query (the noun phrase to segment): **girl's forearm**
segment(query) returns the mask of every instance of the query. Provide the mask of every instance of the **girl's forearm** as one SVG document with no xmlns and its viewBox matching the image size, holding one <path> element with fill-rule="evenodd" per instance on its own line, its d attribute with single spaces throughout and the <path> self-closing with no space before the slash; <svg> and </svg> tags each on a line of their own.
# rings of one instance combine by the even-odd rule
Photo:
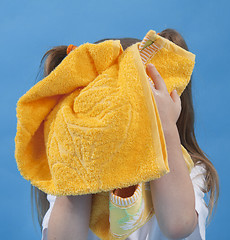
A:
<svg viewBox="0 0 230 240">
<path fill-rule="evenodd" d="M 182 238 L 186 237 L 192 233 L 197 223 L 197 214 L 195 210 L 195 197 L 192 183 L 187 166 L 183 157 L 179 135 L 176 125 L 173 124 L 167 128 L 169 129 L 164 129 L 164 132 L 167 149 L 170 172 L 164 176 L 158 179 L 150 181 L 152 199 L 157 220 L 160 227 L 163 232 L 167 237 L 175 239 Z"/>
<path fill-rule="evenodd" d="M 91 202 L 92 194 L 87 195 L 71 196 L 65 196 L 57 197 L 52 210 L 48 225 L 48 240 L 64 240 L 62 239 L 69 240 L 82 240 L 87 239 L 89 227 L 90 214 L 91 210 Z"/>
</svg>

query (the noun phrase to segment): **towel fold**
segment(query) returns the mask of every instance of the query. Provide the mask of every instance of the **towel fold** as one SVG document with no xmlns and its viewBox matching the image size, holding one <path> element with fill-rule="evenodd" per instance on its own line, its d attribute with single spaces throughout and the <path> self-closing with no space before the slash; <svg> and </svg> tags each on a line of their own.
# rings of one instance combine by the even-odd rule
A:
<svg viewBox="0 0 230 240">
<path fill-rule="evenodd" d="M 131 46 L 124 51 L 119 40 L 110 40 L 97 44 L 86 43 L 73 50 L 49 75 L 35 85 L 25 94 L 20 98 L 17 104 L 17 133 L 15 139 L 15 156 L 18 168 L 24 178 L 31 181 L 32 185 L 49 194 L 56 195 L 76 195 L 93 193 L 90 227 L 101 239 L 115 239 L 110 230 L 109 214 L 109 196 L 112 190 L 146 183 L 162 176 L 169 172 L 165 140 L 156 104 L 145 69 L 147 62 L 153 63 L 163 78 L 169 92 L 176 88 L 180 96 L 190 79 L 195 61 L 195 55 L 179 47 L 168 40 L 159 36 L 151 29 L 142 43 L 138 43 Z M 187 152 L 187 160 L 189 171 L 193 167 L 193 163 Z M 118 239 L 126 239 L 130 231 Z M 152 53 L 146 59 L 145 55 L 148 51 Z M 153 42 L 149 45 L 144 43 L 148 40 Z"/>
</svg>

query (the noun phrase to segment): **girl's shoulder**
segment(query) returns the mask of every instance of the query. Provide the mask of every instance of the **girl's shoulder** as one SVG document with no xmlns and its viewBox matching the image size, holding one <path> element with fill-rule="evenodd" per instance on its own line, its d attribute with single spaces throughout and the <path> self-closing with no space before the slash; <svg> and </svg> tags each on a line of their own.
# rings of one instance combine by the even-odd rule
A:
<svg viewBox="0 0 230 240">
<path fill-rule="evenodd" d="M 197 164 L 193 167 L 191 171 L 190 176 L 192 180 L 196 178 L 202 178 L 202 180 L 205 176 L 206 172 L 206 168 L 204 164 L 202 163 L 198 163 L 200 164 Z"/>
<path fill-rule="evenodd" d="M 56 196 L 55 195 L 47 194 L 47 200 L 48 200 L 50 204 L 55 202 Z"/>
<path fill-rule="evenodd" d="M 194 187 L 195 195 L 196 195 L 201 197 L 200 201 L 204 196 L 204 190 L 207 188 L 206 183 L 206 171 L 207 171 L 205 166 L 202 162 L 202 164 L 198 164 L 193 167 L 191 171 L 190 176 L 192 183 Z"/>
</svg>

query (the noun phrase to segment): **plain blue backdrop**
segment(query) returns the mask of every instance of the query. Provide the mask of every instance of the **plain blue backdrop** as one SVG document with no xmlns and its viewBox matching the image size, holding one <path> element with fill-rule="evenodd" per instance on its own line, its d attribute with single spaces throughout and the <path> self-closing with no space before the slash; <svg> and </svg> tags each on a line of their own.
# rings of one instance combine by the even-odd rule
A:
<svg viewBox="0 0 230 240">
<path fill-rule="evenodd" d="M 1 208 L 0 229 L 0 239 L 9 239 L 38 240 L 42 237 L 37 223 L 36 230 L 33 226 L 30 199 L 30 183 L 22 178 L 18 170 L 14 156 L 14 138 L 16 134 L 16 102 L 24 93 L 32 87 L 35 82 L 41 58 L 46 51 L 54 46 L 74 44 L 78 45 L 109 37 L 132 37 L 142 39 L 150 28 L 158 32 L 166 28 L 173 28 L 179 31 L 184 37 L 190 49 L 196 56 L 196 62 L 193 81 L 193 96 L 195 111 L 195 127 L 198 144 L 211 160 L 218 172 L 220 180 L 220 196 L 216 214 L 207 229 L 206 234 L 208 240 L 222 239 L 229 239 L 228 229 L 230 225 L 229 214 L 229 170 L 230 166 L 228 152 L 230 147 L 229 134 L 230 103 L 229 98 L 230 81 L 229 62 L 230 39 L 229 12 L 230 6 L 229 1 L 167 0 L 156 1 L 152 0 L 118 0 L 114 1 L 96 0 L 81 1 L 59 0 L 30 0 L 12 1 L 0 0 L 0 36 L 1 56 L 0 60 L 1 72 L 1 92 L 0 96 L 1 110 L 1 150 L 0 187 L 1 191 L 0 204 Z"/>
</svg>

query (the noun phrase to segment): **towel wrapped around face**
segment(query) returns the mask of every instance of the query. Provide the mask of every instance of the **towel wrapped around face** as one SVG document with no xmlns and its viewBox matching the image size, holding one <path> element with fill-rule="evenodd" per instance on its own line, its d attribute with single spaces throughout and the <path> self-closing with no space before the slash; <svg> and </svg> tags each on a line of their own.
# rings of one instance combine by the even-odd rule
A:
<svg viewBox="0 0 230 240">
<path fill-rule="evenodd" d="M 48 194 L 57 195 L 79 195 L 93 193 L 93 197 L 90 226 L 93 231 L 103 239 L 113 239 L 109 233 L 109 192 L 117 188 L 124 188 L 153 180 L 167 174 L 170 170 L 168 165 L 166 145 L 156 104 L 145 69 L 147 63 L 153 63 L 165 81 L 169 94 L 175 88 L 180 96 L 189 82 L 195 62 L 195 55 L 183 49 L 151 30 L 146 36 L 143 42 L 134 44 L 124 51 L 119 40 L 108 40 L 98 44 L 85 43 L 72 51 L 65 58 L 49 75 L 35 85 L 18 100 L 17 107 L 17 133 L 15 139 L 15 157 L 19 171 L 25 179 L 30 180 L 32 184 Z M 186 156 L 185 160 L 190 171 L 193 166 L 193 162 L 182 145 L 182 149 Z M 149 40 L 153 42 L 149 45 L 145 42 Z M 127 238 L 127 233 L 121 240 Z"/>
</svg>

